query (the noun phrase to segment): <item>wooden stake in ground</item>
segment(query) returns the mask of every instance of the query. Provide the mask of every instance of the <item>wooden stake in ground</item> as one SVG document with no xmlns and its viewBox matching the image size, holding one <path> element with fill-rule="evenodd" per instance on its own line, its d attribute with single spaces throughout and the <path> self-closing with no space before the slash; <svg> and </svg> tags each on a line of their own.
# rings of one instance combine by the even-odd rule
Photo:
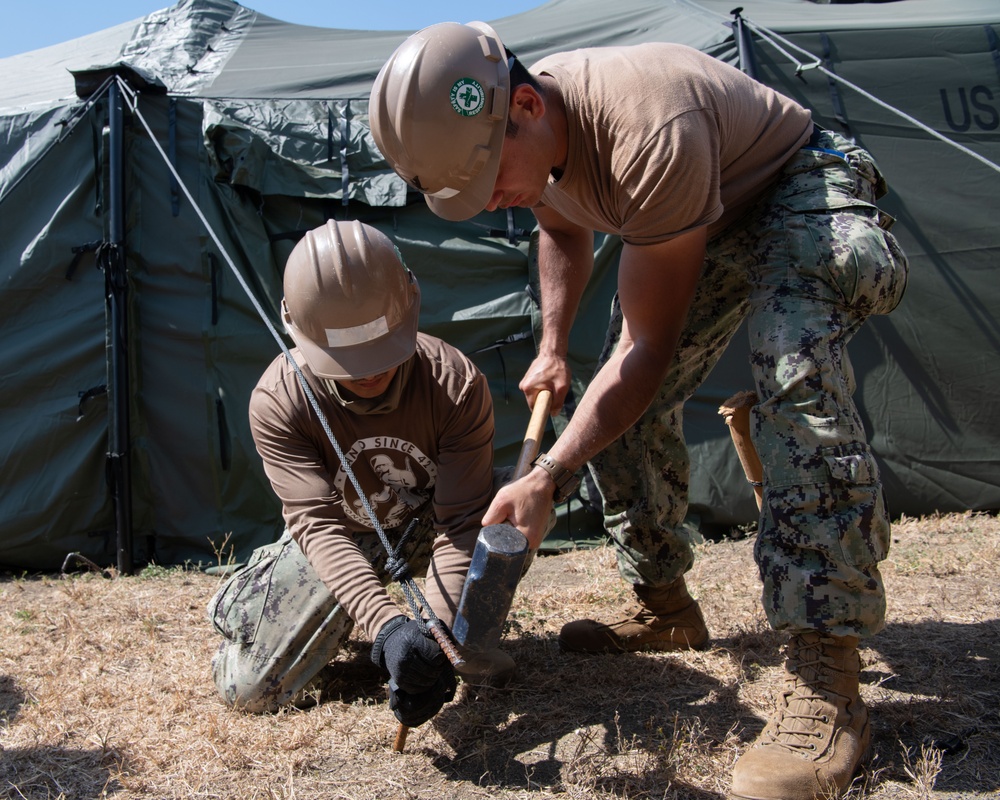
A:
<svg viewBox="0 0 1000 800">
<path fill-rule="evenodd" d="M 427 623 L 429 630 L 453 666 L 460 667 L 464 662 L 459 652 L 440 622 Z M 409 728 L 406 724 L 400 723 L 394 740 L 393 749 L 397 752 L 402 752 L 405 746 Z"/>
<path fill-rule="evenodd" d="M 750 410 L 758 401 L 758 396 L 753 391 L 743 391 L 732 396 L 720 407 L 718 413 L 723 416 L 726 424 L 729 428 L 731 437 L 748 482 L 753 486 L 758 510 L 762 506 L 763 485 L 762 481 L 763 475 L 761 462 L 751 439 L 749 416 Z"/>
</svg>

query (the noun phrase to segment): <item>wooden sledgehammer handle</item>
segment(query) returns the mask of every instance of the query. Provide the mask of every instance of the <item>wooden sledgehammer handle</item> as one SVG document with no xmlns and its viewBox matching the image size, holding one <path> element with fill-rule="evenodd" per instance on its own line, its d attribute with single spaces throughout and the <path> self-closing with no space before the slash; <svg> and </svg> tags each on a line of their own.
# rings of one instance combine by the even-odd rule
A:
<svg viewBox="0 0 1000 800">
<path fill-rule="evenodd" d="M 553 394 L 548 390 L 541 390 L 536 397 L 532 412 L 513 475 L 514 481 L 528 473 L 540 449 L 540 445 L 548 420 Z M 439 626 L 431 625 L 431 632 L 453 665 L 458 666 L 461 662 L 461 657 L 454 644 Z M 405 746 L 409 728 L 403 724 L 399 724 L 393 746 L 393 751 L 402 752 Z"/>
<path fill-rule="evenodd" d="M 537 395 L 522 446 L 513 475 L 514 480 L 521 478 L 531 470 L 532 464 L 539 452 L 541 440 L 547 424 L 552 400 L 552 393 L 548 390 L 541 390 Z"/>
</svg>

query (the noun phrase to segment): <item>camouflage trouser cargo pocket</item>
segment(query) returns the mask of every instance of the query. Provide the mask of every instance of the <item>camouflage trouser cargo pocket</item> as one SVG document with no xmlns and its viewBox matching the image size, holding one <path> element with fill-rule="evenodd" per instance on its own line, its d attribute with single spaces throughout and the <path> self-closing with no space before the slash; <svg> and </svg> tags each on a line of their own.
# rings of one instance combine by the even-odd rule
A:
<svg viewBox="0 0 1000 800">
<path fill-rule="evenodd" d="M 207 610 L 213 626 L 224 638 L 212 661 L 212 675 L 220 694 L 228 705 L 253 712 L 274 710 L 292 699 L 333 658 L 353 627 L 353 622 L 312 569 L 299 547 L 286 532 L 279 541 L 255 550 L 248 564 L 230 577 L 211 600 Z"/>
<path fill-rule="evenodd" d="M 846 497 L 842 504 L 857 508 L 872 510 L 872 522 L 868 525 L 848 526 L 840 535 L 841 556 L 845 564 L 869 570 L 887 557 L 889 545 L 889 530 L 878 468 L 873 455 L 866 447 L 856 445 L 848 448 L 826 448 L 822 453 L 830 476 L 829 486 L 832 492 L 839 492 Z"/>
<path fill-rule="evenodd" d="M 880 226 L 880 212 L 872 206 L 860 204 L 829 211 L 804 211 L 786 214 L 785 231 L 790 261 L 798 266 L 804 291 L 818 298 L 833 297 L 838 304 L 864 316 L 888 314 L 899 304 L 906 286 L 907 262 L 894 237 Z"/>
<path fill-rule="evenodd" d="M 354 621 L 328 589 L 286 529 L 280 541 L 255 550 L 248 564 L 231 576 L 210 601 L 207 611 L 214 629 L 224 637 L 212 661 L 212 676 L 223 699 L 231 706 L 252 712 L 271 711 L 293 700 L 323 668 L 331 662 L 354 628 Z M 423 574 L 429 562 L 434 536 L 433 526 L 427 521 L 408 541 L 402 554 L 415 576 Z M 355 541 L 383 585 L 390 579 L 385 569 L 385 552 L 376 534 L 356 536 Z M 396 529 L 385 532 L 391 542 L 398 542 L 404 531 Z"/>
<path fill-rule="evenodd" d="M 765 491 L 763 530 L 774 530 L 773 538 L 786 549 L 810 548 L 822 555 L 825 562 L 867 569 L 884 560 L 888 552 L 888 524 L 884 522 L 885 512 L 878 467 L 873 455 L 864 443 L 853 442 L 820 449 L 818 463 L 811 474 L 801 474 L 798 481 L 769 483 Z"/>
<path fill-rule="evenodd" d="M 885 611 L 885 598 L 878 565 L 887 555 L 891 536 L 876 460 L 863 442 L 820 448 L 820 462 L 808 482 L 784 484 L 766 487 L 760 528 L 754 550 L 764 588 L 765 610 L 773 627 L 786 630 L 825 630 L 842 635 L 870 636 L 882 627 Z"/>
<path fill-rule="evenodd" d="M 271 591 L 274 566 L 282 549 L 289 546 L 298 547 L 289 537 L 284 537 L 277 542 L 256 549 L 247 564 L 229 577 L 212 598 L 208 607 L 208 616 L 217 632 L 232 642 L 249 645 L 254 642 Z"/>
</svg>

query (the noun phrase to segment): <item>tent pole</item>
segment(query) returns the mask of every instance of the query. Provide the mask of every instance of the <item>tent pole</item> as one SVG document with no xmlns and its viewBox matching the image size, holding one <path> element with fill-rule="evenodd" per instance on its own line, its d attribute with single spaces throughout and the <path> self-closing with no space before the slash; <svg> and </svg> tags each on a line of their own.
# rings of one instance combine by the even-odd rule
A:
<svg viewBox="0 0 1000 800">
<path fill-rule="evenodd" d="M 109 236 L 103 248 L 107 315 L 109 328 L 108 343 L 110 415 L 108 465 L 110 487 L 114 504 L 118 567 L 120 574 L 131 574 L 133 569 L 133 555 L 129 444 L 129 380 L 127 339 L 128 331 L 128 278 L 124 253 L 125 223 L 124 188 L 124 123 L 123 100 L 117 81 L 112 81 L 108 90 L 110 124 L 109 137 Z"/>
<path fill-rule="evenodd" d="M 731 11 L 735 18 L 734 22 L 740 69 L 751 78 L 758 80 L 758 72 L 754 48 L 751 34 L 744 22 L 742 15 L 743 7 L 738 7 Z"/>
</svg>

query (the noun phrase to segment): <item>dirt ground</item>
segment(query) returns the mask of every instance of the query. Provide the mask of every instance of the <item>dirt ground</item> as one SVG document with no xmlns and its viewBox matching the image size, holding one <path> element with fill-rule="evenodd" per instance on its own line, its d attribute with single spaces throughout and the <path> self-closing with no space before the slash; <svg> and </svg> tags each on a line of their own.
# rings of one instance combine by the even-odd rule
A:
<svg viewBox="0 0 1000 800">
<path fill-rule="evenodd" d="M 0 581 L 0 798 L 265 798 L 426 799 L 662 798 L 723 800 L 733 764 L 765 724 L 780 673 L 782 638 L 770 630 L 762 614 L 751 538 L 703 544 L 688 582 L 713 632 L 709 649 L 693 653 L 580 656 L 560 652 L 556 638 L 562 623 L 583 616 L 607 620 L 620 616 L 632 600 L 606 547 L 538 558 L 519 589 L 504 645 L 518 662 L 518 675 L 508 688 L 476 692 L 466 685 L 433 721 L 411 731 L 404 753 L 391 749 L 397 727 L 386 702 L 382 677 L 369 660 L 370 644 L 358 633 L 336 660 L 339 678 L 315 707 L 258 717 L 225 709 L 209 676 L 209 661 L 218 642 L 204 611 L 220 579 L 195 570 L 149 568 L 134 577 L 8 575 Z M 862 693 L 874 719 L 872 756 L 850 792 L 851 799 L 1000 797 L 1000 522 L 992 515 L 957 514 L 895 523 L 892 552 L 882 568 L 890 599 L 887 629 L 862 645 Z"/>
</svg>

